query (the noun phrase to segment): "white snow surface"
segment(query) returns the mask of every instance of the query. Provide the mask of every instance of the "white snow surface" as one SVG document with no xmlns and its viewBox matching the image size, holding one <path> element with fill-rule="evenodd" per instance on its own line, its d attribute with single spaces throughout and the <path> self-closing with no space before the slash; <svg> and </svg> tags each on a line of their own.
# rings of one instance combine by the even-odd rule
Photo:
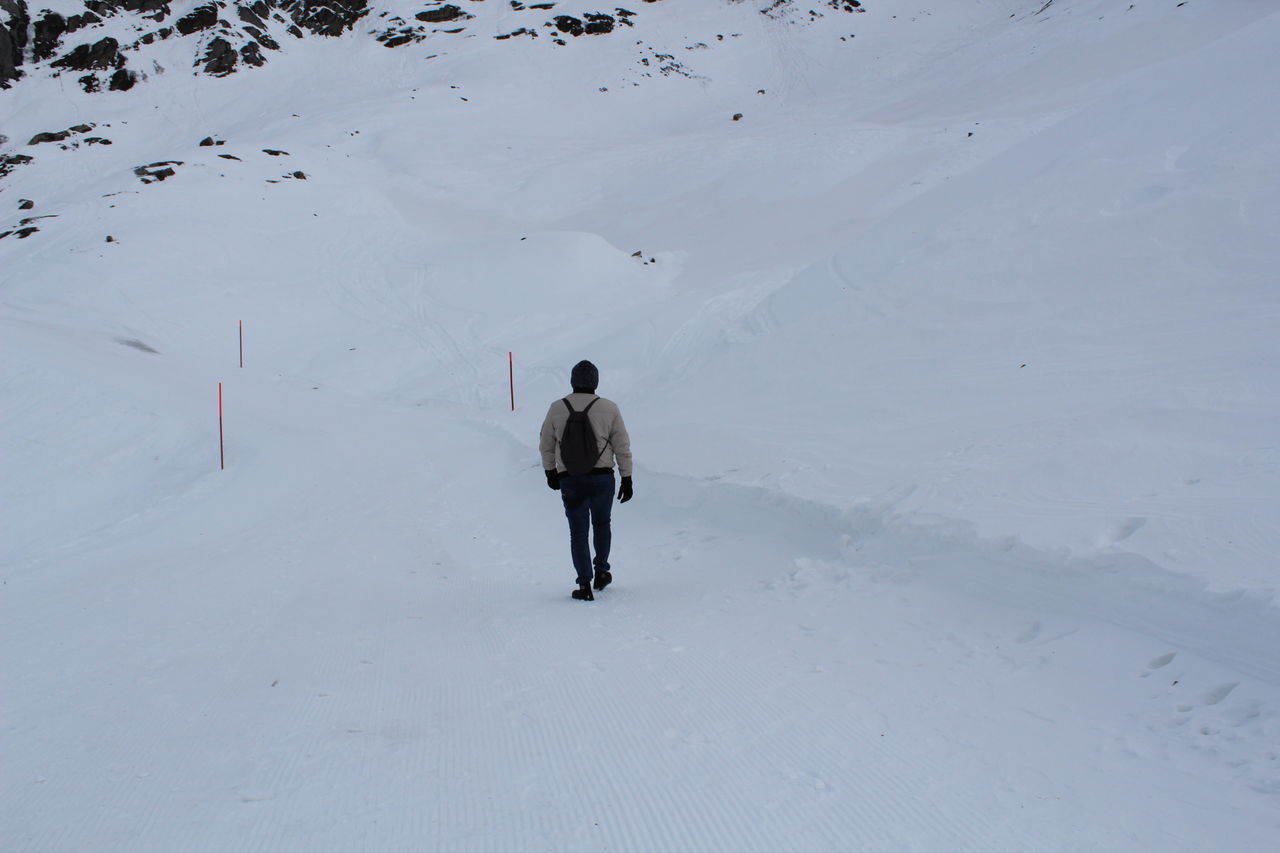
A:
<svg viewBox="0 0 1280 853">
<path fill-rule="evenodd" d="M 31 216 L 38 233 L 0 240 L 0 409 L 4 494 L 0 537 L 0 851 L 805 851 L 1266 853 L 1280 846 L 1280 335 L 1280 110 L 1280 14 L 1267 2 L 1145 0 L 867 0 L 865 13 L 772 18 L 753 2 L 641 3 L 634 29 L 552 45 L 548 37 L 502 40 L 507 4 L 476 4 L 470 33 L 387 50 L 364 33 L 290 43 L 263 68 L 216 80 L 189 73 L 189 45 L 156 44 L 154 73 L 130 93 L 83 94 L 70 77 L 30 79 L 0 94 L 0 152 L 35 157 L 0 181 L 0 232 Z M 589 604 L 573 601 L 565 519 L 539 468 L 537 427 L 579 358 L 592 358 L 633 433 L 636 499 L 614 508 L 614 585 Z M 24 140 L 81 123 L 112 145 L 35 146 Z M 181 160 L 168 180 L 143 185 L 134 167 Z M 219 469 L 217 383 L 224 383 L 226 470 Z M 683 73 L 659 74 L 654 55 L 672 56 Z M 516 410 L 508 397 L 508 353 L 514 353 Z"/>
</svg>

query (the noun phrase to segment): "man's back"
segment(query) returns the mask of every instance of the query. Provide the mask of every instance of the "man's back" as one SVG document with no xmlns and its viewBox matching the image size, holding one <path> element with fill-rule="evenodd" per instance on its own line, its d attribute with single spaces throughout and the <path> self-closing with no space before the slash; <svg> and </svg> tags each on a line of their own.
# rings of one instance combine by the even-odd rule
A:
<svg viewBox="0 0 1280 853">
<path fill-rule="evenodd" d="M 566 397 L 575 411 L 582 411 L 590 406 L 587 414 L 596 436 L 600 455 L 594 467 L 598 469 L 613 469 L 616 463 L 620 476 L 629 477 L 632 473 L 632 457 L 629 437 L 619 407 L 612 401 L 592 393 L 574 392 Z M 540 451 L 544 469 L 555 469 L 563 474 L 566 470 L 559 452 L 559 443 L 569 418 L 570 412 L 563 399 L 557 399 L 550 406 L 540 434 Z"/>
</svg>

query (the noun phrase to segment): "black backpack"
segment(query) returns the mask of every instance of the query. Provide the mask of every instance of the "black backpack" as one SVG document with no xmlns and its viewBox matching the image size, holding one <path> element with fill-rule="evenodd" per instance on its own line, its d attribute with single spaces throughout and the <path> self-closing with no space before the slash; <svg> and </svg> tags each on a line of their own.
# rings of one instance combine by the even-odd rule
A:
<svg viewBox="0 0 1280 853">
<path fill-rule="evenodd" d="M 577 476 L 590 473 L 603 453 L 600 447 L 593 427 L 588 417 L 589 410 L 600 398 L 596 397 L 582 411 L 575 411 L 566 397 L 562 401 L 570 412 L 560 440 L 560 457 L 569 475 Z"/>
</svg>

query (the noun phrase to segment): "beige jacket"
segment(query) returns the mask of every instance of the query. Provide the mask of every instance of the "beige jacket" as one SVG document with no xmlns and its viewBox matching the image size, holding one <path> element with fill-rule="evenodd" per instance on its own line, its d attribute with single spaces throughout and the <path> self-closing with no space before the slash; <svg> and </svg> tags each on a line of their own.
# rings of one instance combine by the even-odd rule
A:
<svg viewBox="0 0 1280 853">
<path fill-rule="evenodd" d="M 629 436 L 617 405 L 608 399 L 600 398 L 587 414 L 602 452 L 596 467 L 601 468 L 612 468 L 616 463 L 621 476 L 628 477 L 632 475 L 632 456 Z M 540 436 L 540 451 L 544 470 L 556 469 L 563 474 L 566 470 L 559 457 L 559 442 L 570 413 L 560 398 L 552 403 L 542 426 Z M 576 392 L 567 396 L 575 411 L 582 411 L 598 395 Z"/>
</svg>

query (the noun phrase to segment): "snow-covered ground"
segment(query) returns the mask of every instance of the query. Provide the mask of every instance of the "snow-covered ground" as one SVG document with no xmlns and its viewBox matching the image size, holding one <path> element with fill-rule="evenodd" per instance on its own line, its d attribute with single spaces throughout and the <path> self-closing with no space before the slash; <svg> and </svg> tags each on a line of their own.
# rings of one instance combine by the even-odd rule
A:
<svg viewBox="0 0 1280 853">
<path fill-rule="evenodd" d="M 490 40 L 510 28 L 498 4 L 474 4 L 474 34 L 387 50 L 363 34 L 290 44 L 264 68 L 218 80 L 187 75 L 180 45 L 132 92 L 86 95 L 68 78 L 26 80 L 0 95 L 1 152 L 35 155 L 0 181 L 0 233 L 33 216 L 38 233 L 0 239 L 0 550 L 0 851 L 1053 851 L 1269 853 L 1280 840 L 1280 344 L 1280 112 L 1280 14 L 1254 1 L 869 0 L 864 14 L 763 16 L 761 2 L 643 3 L 632 28 L 603 38 Z M 614 585 L 589 604 L 572 601 L 564 514 L 538 469 L 537 427 L 577 359 L 595 360 L 634 437 L 636 500 L 615 508 Z M 75 148 L 24 140 L 87 122 Z M 180 161 L 167 180 L 143 184 L 134 167 Z M 225 391 L 226 470 L 219 470 L 217 384 Z M 515 354 L 516 411 L 508 398 L 508 352 Z"/>
</svg>

